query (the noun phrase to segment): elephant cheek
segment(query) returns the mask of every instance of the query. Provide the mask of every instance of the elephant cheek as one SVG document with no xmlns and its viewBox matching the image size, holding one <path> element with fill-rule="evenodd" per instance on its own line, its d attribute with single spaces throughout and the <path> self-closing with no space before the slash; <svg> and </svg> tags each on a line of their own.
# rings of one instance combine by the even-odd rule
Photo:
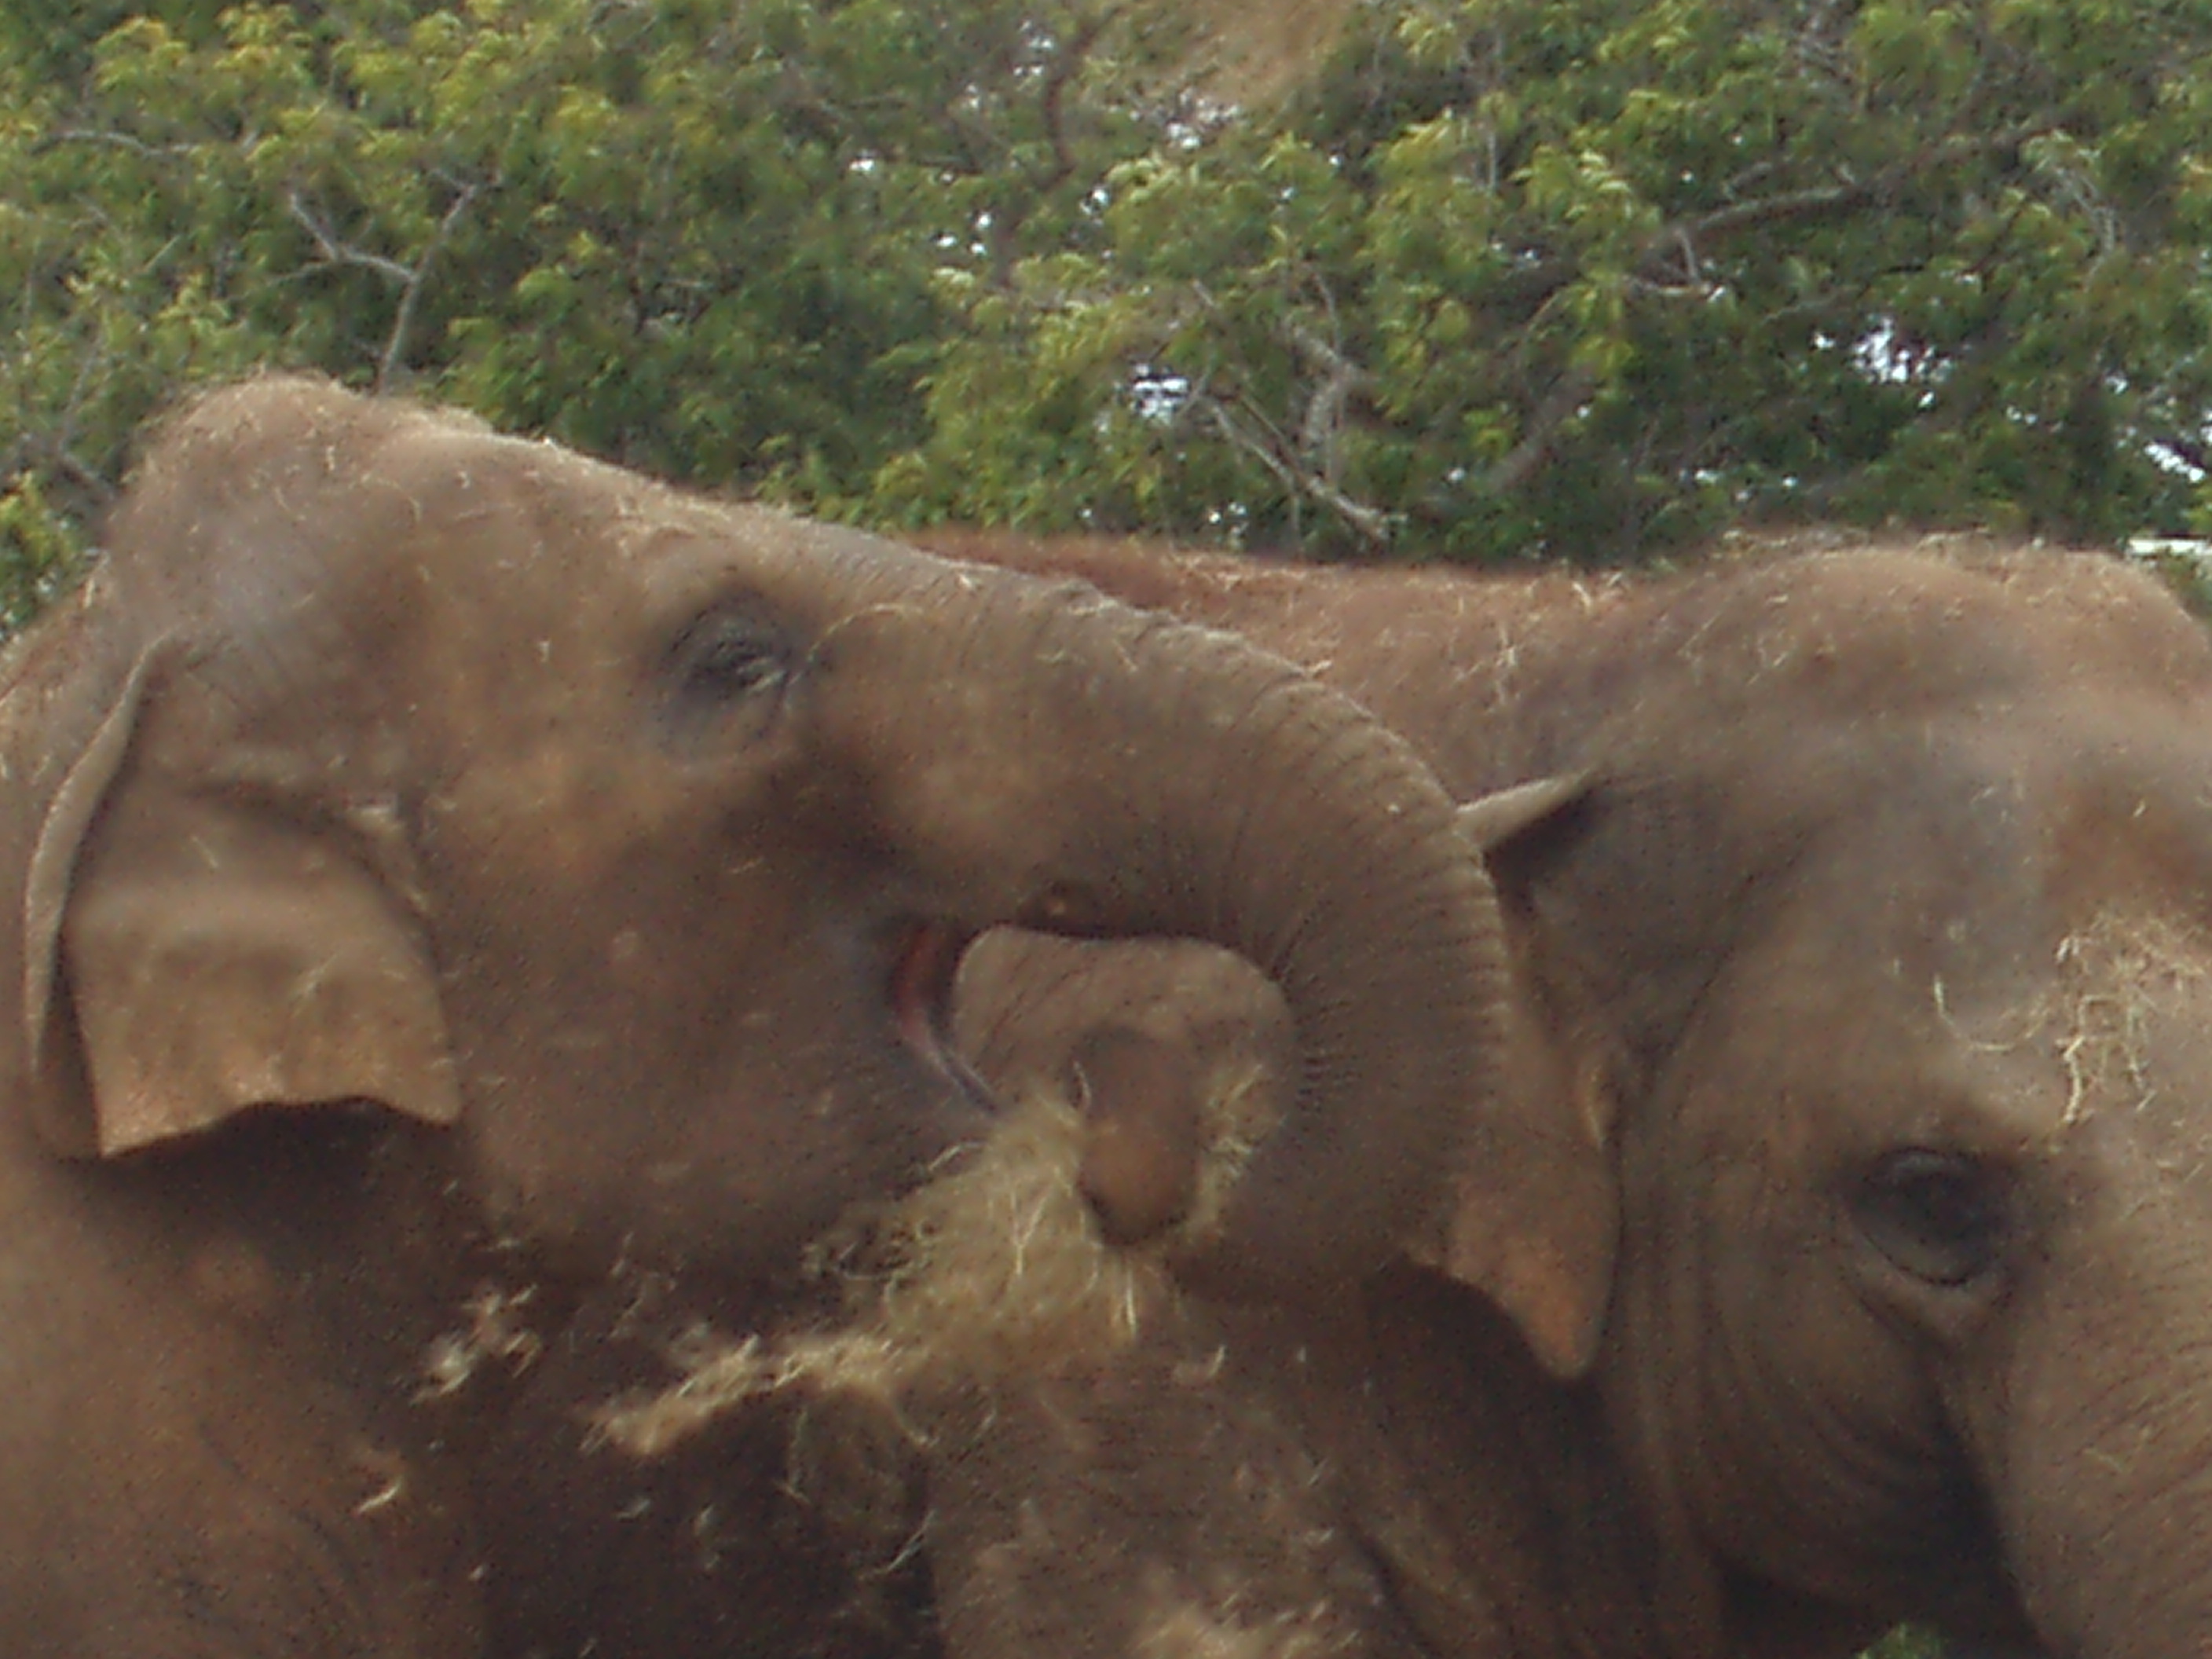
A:
<svg viewBox="0 0 2212 1659">
<path fill-rule="evenodd" d="M 876 1201 L 917 1185 L 957 1149 L 978 1139 L 987 1121 L 950 1085 L 895 1058 L 801 1089 L 750 1090 L 717 1111 L 682 1156 L 659 1158 L 648 1166 L 649 1232 L 662 1236 L 672 1254 L 710 1256 L 720 1267 L 750 1271 L 785 1267 L 856 1204 Z"/>
<path fill-rule="evenodd" d="M 617 931 L 609 941 L 606 950 L 607 968 L 611 977 L 618 984 L 634 981 L 640 977 L 645 965 L 646 948 L 642 934 L 635 927 L 624 927 Z"/>
<path fill-rule="evenodd" d="M 583 906 L 613 871 L 654 855 L 656 839 L 681 807 L 615 757 L 545 740 L 488 758 L 478 757 L 427 803 L 427 830 L 435 859 L 465 880 L 464 890 L 503 895 L 523 927 L 562 925 L 568 906 Z"/>
<path fill-rule="evenodd" d="M 596 1105 L 597 1090 L 552 1117 L 530 1111 L 529 1091 L 518 1092 L 477 1136 L 476 1156 L 494 1213 L 502 1229 L 544 1249 L 564 1272 L 595 1276 L 621 1261 L 665 1269 L 689 1268 L 733 1280 L 782 1273 L 853 1204 L 916 1185 L 939 1158 L 978 1133 L 982 1119 L 950 1085 L 894 1053 L 828 1077 L 805 1077 L 789 1066 L 750 1066 L 713 1086 L 668 1087 L 670 1079 L 634 1079 Z"/>
</svg>

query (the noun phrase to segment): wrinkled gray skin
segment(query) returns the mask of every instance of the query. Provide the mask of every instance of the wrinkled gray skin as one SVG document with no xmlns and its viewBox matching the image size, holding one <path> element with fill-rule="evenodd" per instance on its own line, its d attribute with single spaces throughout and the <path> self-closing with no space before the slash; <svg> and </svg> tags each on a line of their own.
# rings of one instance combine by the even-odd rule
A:
<svg viewBox="0 0 2212 1659">
<path fill-rule="evenodd" d="M 1580 779 L 1583 792 L 1491 851 L 1515 960 L 1532 999 L 1517 1086 L 1548 1103 L 1563 1156 L 1512 1203 L 1471 1190 L 1445 1246 L 1379 1274 L 1358 1307 L 1335 1314 L 1202 1308 L 1115 1373 L 1056 1379 L 981 1454 L 933 1473 L 947 1626 L 963 1652 L 1132 1653 L 1176 1618 L 1322 1634 L 1373 1653 L 1481 1656 L 1850 1655 L 1890 1622 L 1911 1618 L 1991 1648 L 2112 1659 L 2212 1651 L 2212 654 L 2200 629 L 2149 580 L 2100 557 L 1978 551 L 1966 564 L 1875 550 L 1730 568 L 1661 586 L 1294 570 L 1101 545 L 968 543 L 957 551 L 1085 576 L 1127 599 L 1233 626 L 1352 691 L 1413 738 L 1462 797 L 1548 774 Z M 1133 1028 L 1200 1053 L 1279 1052 L 1280 1012 L 1265 985 L 1204 951 L 1012 940 L 970 959 L 960 1024 L 991 1074 L 1073 1077 L 1089 1032 Z M 1089 1099 L 1165 1158 L 1180 1108 L 1153 1091 Z M 1139 1170 L 1115 1202 L 1173 1211 Z"/>
<path fill-rule="evenodd" d="M 988 1101 L 937 1036 L 950 974 L 967 937 L 994 923 L 1209 938 L 1267 962 L 1301 1012 L 1300 1105 L 1218 1255 L 1263 1252 L 1340 1195 L 1290 1154 L 1368 1133 L 1344 1102 L 1378 1087 L 1418 1126 L 1462 1096 L 1493 1041 L 1497 920 L 1487 887 L 1453 842 L 1448 802 L 1398 739 L 1277 660 L 1063 587 L 953 566 L 862 537 L 692 499 L 558 450 L 311 382 L 270 379 L 212 395 L 169 422 L 142 465 L 93 580 L 15 650 L 0 696 L 1 856 L 18 897 L 4 951 L 21 1012 L 0 1042 L 0 1631 L 12 1656 L 828 1654 L 876 1640 L 875 1606 L 819 1586 L 840 1617 L 811 1624 L 809 1516 L 716 1503 L 750 1456 L 787 1458 L 732 1430 L 647 1470 L 588 1441 L 591 1409 L 671 1374 L 671 1346 L 699 1320 L 740 1329 L 776 1298 L 805 1243 L 854 1204 L 896 1192 L 976 1133 Z M 1221 786 L 1263 803 L 1232 847 L 1210 804 Z M 884 1609 L 913 1595 L 915 1573 L 887 1559 L 863 1581 Z M 1379 1251 L 1417 1172 L 1369 1215 Z M 1370 940 L 1364 911 L 1380 894 L 1404 928 Z"/>
</svg>

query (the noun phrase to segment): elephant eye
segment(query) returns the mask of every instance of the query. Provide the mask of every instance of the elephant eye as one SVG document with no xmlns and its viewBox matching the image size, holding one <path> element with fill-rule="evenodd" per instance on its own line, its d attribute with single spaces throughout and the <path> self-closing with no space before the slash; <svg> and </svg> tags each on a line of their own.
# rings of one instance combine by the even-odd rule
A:
<svg viewBox="0 0 2212 1659">
<path fill-rule="evenodd" d="M 670 675 L 677 711 L 687 720 L 708 720 L 739 707 L 762 708 L 761 700 L 780 694 L 790 677 L 793 653 L 788 641 L 779 628 L 746 610 L 726 607 L 711 611 L 696 619 L 678 638 L 671 653 Z"/>
<path fill-rule="evenodd" d="M 1963 1286 L 1984 1276 L 1997 1264 L 2013 1230 L 2014 1217 L 2009 1182 L 2002 1170 L 1981 1160 L 1953 1152 L 1911 1147 L 1887 1154 L 1867 1174 L 1851 1204 L 1855 1218 L 1871 1243 L 1896 1266 L 1927 1282 L 1946 1287 Z"/>
</svg>

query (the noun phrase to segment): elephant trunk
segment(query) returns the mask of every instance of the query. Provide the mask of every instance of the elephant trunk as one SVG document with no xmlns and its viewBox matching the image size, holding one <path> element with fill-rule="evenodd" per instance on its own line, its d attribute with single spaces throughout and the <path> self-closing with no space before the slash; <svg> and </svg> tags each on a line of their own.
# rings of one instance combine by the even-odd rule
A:
<svg viewBox="0 0 2212 1659">
<path fill-rule="evenodd" d="M 2212 1334 L 2201 1297 L 2173 1297 L 2149 1324 L 2141 1280 L 2099 1293 L 2087 1282 L 2066 1287 L 2068 1338 L 2022 1342 L 2009 1377 L 2002 1473 L 1996 1482 L 1998 1519 L 2030 1621 L 2047 1651 L 2099 1659 L 2212 1652 L 2212 1423 L 2205 1411 L 2207 1379 L 2212 1379 Z M 2201 1281 L 2201 1262 L 2176 1264 Z"/>
<path fill-rule="evenodd" d="M 1313 1287 L 1375 1267 L 1435 1201 L 1467 1135 L 1489 1126 L 1504 988 L 1500 923 L 1488 878 L 1455 833 L 1452 803 L 1406 744 L 1354 704 L 1241 640 L 1121 606 L 1088 588 L 949 564 L 849 625 L 882 618 L 905 639 L 848 653 L 908 690 L 848 701 L 871 714 L 850 741 L 870 756 L 877 809 L 942 854 L 946 910 L 975 928 L 1008 923 L 1062 933 L 1186 936 L 1237 951 L 1282 988 L 1301 1039 L 1301 1086 L 1228 1200 L 1219 1234 L 1188 1261 L 1232 1294 Z"/>
</svg>

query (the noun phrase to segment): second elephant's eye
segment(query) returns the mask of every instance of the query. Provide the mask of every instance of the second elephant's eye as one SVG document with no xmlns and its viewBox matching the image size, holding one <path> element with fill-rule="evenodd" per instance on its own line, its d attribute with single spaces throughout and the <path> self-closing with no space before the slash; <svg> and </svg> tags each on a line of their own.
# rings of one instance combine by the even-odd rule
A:
<svg viewBox="0 0 2212 1659">
<path fill-rule="evenodd" d="M 1855 1218 L 1864 1234 L 1892 1263 L 1928 1283 L 1960 1287 L 1979 1279 L 1996 1265 L 2014 1230 L 2014 1207 L 2010 1182 L 2002 1170 L 1966 1154 L 1915 1146 L 1892 1152 L 1879 1161 L 1864 1178 L 1851 1203 Z"/>
<path fill-rule="evenodd" d="M 788 639 L 778 627 L 747 610 L 730 606 L 708 611 L 688 628 L 672 649 L 669 669 L 678 713 L 689 720 L 708 720 L 726 712 L 743 709 L 763 716 L 790 680 L 793 653 Z"/>
</svg>

